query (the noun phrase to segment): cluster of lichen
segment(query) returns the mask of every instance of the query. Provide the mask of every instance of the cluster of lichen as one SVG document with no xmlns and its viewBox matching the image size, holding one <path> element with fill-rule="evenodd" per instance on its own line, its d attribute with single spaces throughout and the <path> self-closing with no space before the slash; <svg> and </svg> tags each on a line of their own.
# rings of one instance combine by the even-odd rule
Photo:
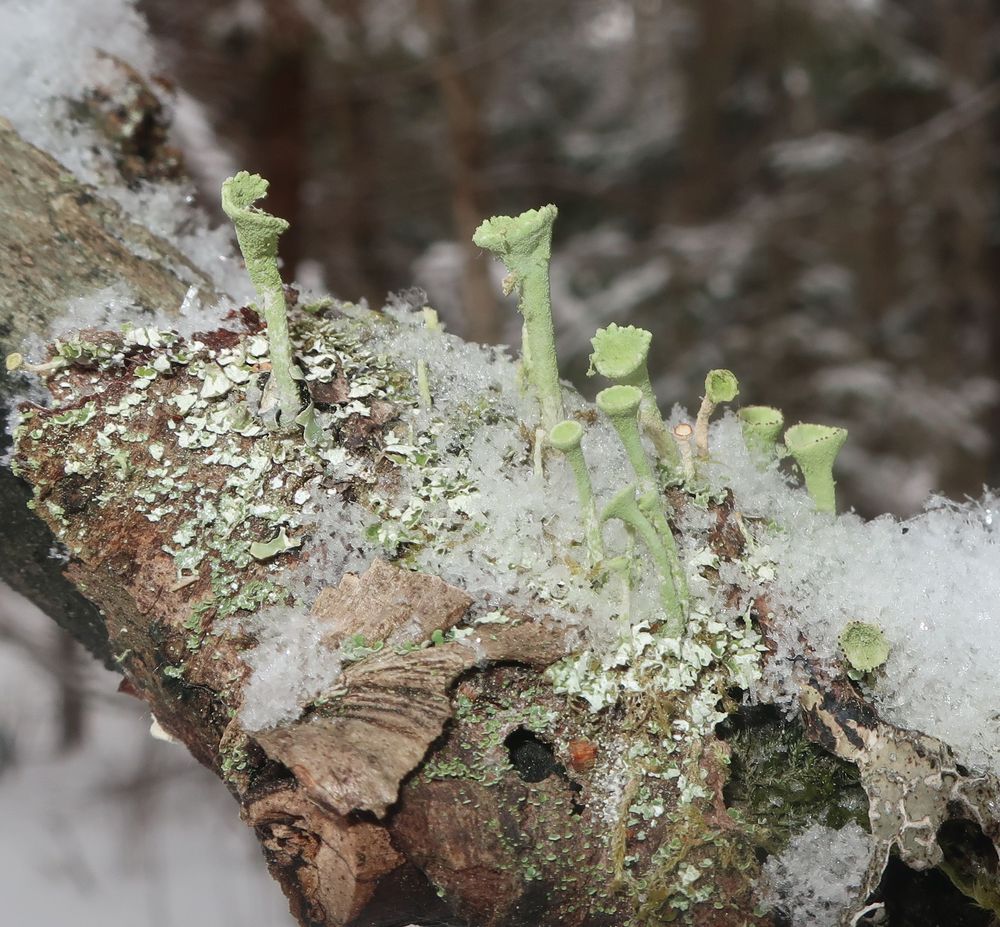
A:
<svg viewBox="0 0 1000 927">
<path fill-rule="evenodd" d="M 523 372 L 539 404 L 543 428 L 535 432 L 536 460 L 540 462 L 542 441 L 564 454 L 573 472 L 584 529 L 585 543 L 593 566 L 604 568 L 605 545 L 600 526 L 614 519 L 623 523 L 629 537 L 639 538 L 660 575 L 661 605 L 671 634 L 682 635 L 690 606 L 684 571 L 663 501 L 664 482 L 669 479 L 694 484 L 697 462 L 708 459 L 709 420 L 719 404 L 734 400 L 740 388 L 731 370 L 710 370 L 694 427 L 682 422 L 671 434 L 663 422 L 646 365 L 652 337 L 647 330 L 614 324 L 598 331 L 592 342 L 591 373 L 598 373 L 615 383 L 597 394 L 597 405 L 616 431 L 635 477 L 598 512 L 583 446 L 585 431 L 580 421 L 566 420 L 556 352 L 549 283 L 549 263 L 556 208 L 551 205 L 513 217 L 501 216 L 487 220 L 476 231 L 473 242 L 497 255 L 508 269 L 503 292 L 520 291 L 519 309 L 523 317 Z M 810 425 L 797 425 L 785 434 L 786 447 L 802 469 L 808 489 L 820 511 L 834 510 L 832 464 L 847 432 Z M 753 406 L 740 414 L 748 444 L 756 454 L 766 455 L 774 445 L 781 422 L 780 412 Z M 651 461 L 642 442 L 645 433 L 656 452 Z M 627 584 L 636 571 L 631 562 L 624 572 Z"/>
<path fill-rule="evenodd" d="M 354 496 L 377 518 L 367 535 L 399 557 L 420 546 L 448 545 L 452 524 L 441 522 L 440 508 L 450 508 L 456 522 L 468 522 L 462 504 L 476 492 L 475 479 L 450 462 L 432 426 L 387 429 L 368 458 L 350 453 L 337 439 L 337 428 L 352 416 L 368 416 L 373 397 L 431 408 L 428 362 L 417 366 L 416 389 L 387 357 L 371 352 L 365 325 L 316 317 L 289 325 L 275 248 L 285 224 L 251 206 L 267 187 L 260 177 L 242 174 L 228 181 L 225 195 L 268 328 L 219 350 L 152 329 L 135 329 L 119 344 L 63 342 L 42 372 L 52 374 L 74 364 L 127 370 L 130 382 L 111 404 L 91 400 L 48 417 L 40 428 L 27 418 L 24 432 L 39 443 L 80 428 L 95 428 L 96 455 L 66 453 L 66 473 L 87 473 L 109 461 L 117 482 L 98 504 L 118 502 L 124 486 L 138 515 L 170 525 L 164 550 L 176 567 L 176 588 L 203 581 L 204 594 L 184 624 L 186 653 L 163 667 L 164 676 L 180 681 L 219 617 L 254 612 L 284 599 L 288 593 L 266 576 L 272 561 L 300 545 L 306 533 L 301 509 L 325 479 L 351 480 Z M 663 491 L 671 485 L 701 499 L 711 414 L 720 403 L 733 401 L 739 391 L 735 376 L 724 369 L 709 372 L 697 420 L 668 429 L 657 405 L 646 365 L 652 336 L 640 328 L 610 324 L 593 337 L 592 370 L 613 383 L 598 394 L 597 405 L 618 436 L 633 477 L 599 509 L 584 451 L 586 417 L 567 419 L 558 374 L 548 283 L 554 206 L 517 216 L 485 222 L 474 239 L 508 263 L 507 290 L 520 289 L 524 329 L 524 375 L 539 403 L 543 427 L 534 431 L 535 459 L 543 464 L 545 447 L 563 454 L 576 486 L 592 578 L 621 576 L 627 590 L 640 566 L 631 549 L 640 542 L 658 577 L 662 619 L 634 623 L 626 609 L 619 646 L 607 655 L 587 649 L 554 665 L 547 677 L 555 693 L 585 700 L 596 712 L 626 700 L 625 718 L 647 711 L 638 698 L 655 703 L 654 716 L 636 729 L 626 759 L 638 782 L 620 817 L 622 837 L 616 876 L 657 903 L 677 908 L 709 897 L 709 872 L 685 858 L 693 805 L 708 798 L 697 761 L 685 752 L 725 717 L 727 692 L 754 682 L 763 644 L 752 623 L 718 619 L 703 601 L 692 601 L 687 577 L 720 566 L 709 549 L 680 557 Z M 843 434 L 800 424 L 785 433 L 785 447 L 799 464 L 819 509 L 833 510 L 832 463 Z M 505 771 L 487 756 L 497 747 L 495 731 L 466 756 L 427 764 L 423 776 L 492 782 Z M 659 872 L 645 875 L 630 840 L 642 839 L 664 812 L 663 782 L 676 786 L 674 836 L 654 860 Z M 739 412 L 747 445 L 762 461 L 774 455 L 783 422 L 777 410 L 751 406 Z M 342 376 L 349 394 L 325 411 L 307 399 L 306 387 L 327 383 Z M 623 523 L 630 546 L 623 556 L 609 556 L 603 527 L 613 519 Z M 407 473 L 411 492 L 405 504 L 397 505 L 398 483 L 375 476 L 384 461 Z M 344 662 L 367 659 L 384 645 L 352 637 L 340 650 Z M 472 401 L 452 416 L 472 429 L 492 413 L 487 400 Z M 170 407 L 169 436 L 144 429 L 158 401 Z M 72 524 L 53 497 L 43 503 L 68 531 Z M 227 771 L 242 769 L 246 758 L 235 748 L 224 758 Z M 414 647 L 461 639 L 459 629 Z M 150 349 L 139 364 L 130 356 L 137 346 Z M 190 471 L 215 474 L 198 486 Z M 75 553 L 87 539 L 66 536 Z M 525 716 L 534 728 L 544 728 L 545 718 Z M 517 421 L 493 418 L 492 423 L 517 428 Z M 462 530 L 477 532 L 488 526 L 466 523 Z M 436 317 L 425 311 L 427 328 L 437 327 Z M 164 379 L 172 386 L 158 397 Z"/>
<path fill-rule="evenodd" d="M 663 478 L 678 477 L 684 456 L 675 437 L 670 436 L 658 407 L 648 374 L 647 359 L 652 335 L 639 328 L 611 325 L 599 331 L 593 339 L 592 369 L 616 384 L 598 393 L 597 404 L 616 430 L 636 479 L 612 498 L 598 514 L 582 445 L 585 430 L 578 421 L 566 420 L 557 362 L 549 286 L 549 263 L 556 208 L 551 205 L 513 217 L 501 216 L 487 220 L 476 231 L 473 242 L 497 255 L 509 269 L 503 292 L 521 291 L 519 306 L 523 319 L 523 371 L 539 403 L 543 428 L 536 432 L 536 455 L 540 461 L 542 441 L 564 454 L 573 470 L 583 520 L 587 549 L 595 566 L 606 554 L 600 526 L 614 519 L 623 523 L 629 535 L 639 537 L 660 574 L 661 602 L 671 634 L 682 635 L 688 612 L 688 595 L 684 571 L 663 503 Z M 737 390 L 735 377 L 728 371 L 712 371 L 706 383 L 706 398 L 699 415 L 697 436 L 707 429 L 708 419 L 717 402 L 732 400 Z M 649 459 L 642 442 L 643 431 L 650 437 L 657 456 L 655 464 Z M 633 575 L 631 564 L 625 575 Z"/>
</svg>

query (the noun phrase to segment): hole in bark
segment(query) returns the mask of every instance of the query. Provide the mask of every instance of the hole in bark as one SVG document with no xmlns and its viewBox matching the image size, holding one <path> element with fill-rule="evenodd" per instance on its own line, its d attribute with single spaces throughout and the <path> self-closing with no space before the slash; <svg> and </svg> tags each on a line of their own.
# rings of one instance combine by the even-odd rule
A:
<svg viewBox="0 0 1000 927">
<path fill-rule="evenodd" d="M 890 924 L 902 927 L 991 927 L 995 922 L 993 914 L 962 893 L 940 868 L 919 872 L 908 867 L 893 854 L 890 859 L 875 897 L 885 902 L 885 910 Z"/>
<path fill-rule="evenodd" d="M 510 762 L 521 779 L 528 782 L 540 782 L 553 774 L 561 771 L 561 765 L 556 761 L 553 749 L 547 744 L 540 740 L 534 732 L 522 727 L 515 730 L 505 739 L 504 744 L 508 751 Z"/>
</svg>

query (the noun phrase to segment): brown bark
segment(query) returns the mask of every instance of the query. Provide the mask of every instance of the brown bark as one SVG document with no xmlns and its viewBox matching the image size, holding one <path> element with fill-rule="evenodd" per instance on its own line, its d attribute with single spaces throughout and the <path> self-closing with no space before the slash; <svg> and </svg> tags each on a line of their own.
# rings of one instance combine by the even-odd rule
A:
<svg viewBox="0 0 1000 927">
<path fill-rule="evenodd" d="M 711 792 L 683 804 L 683 813 L 658 816 L 639 827 L 626 824 L 639 781 L 622 782 L 623 794 L 607 806 L 607 778 L 615 772 L 622 747 L 648 712 L 667 712 L 655 703 L 598 717 L 575 709 L 541 680 L 540 671 L 566 653 L 566 629 L 533 615 L 514 615 L 507 624 L 472 626 L 472 638 L 421 646 L 428 633 L 464 620 L 472 600 L 466 593 L 430 576 L 379 563 L 320 595 L 313 619 L 327 627 L 325 647 L 353 634 L 387 642 L 383 650 L 347 667 L 331 689 L 304 705 L 297 720 L 260 731 L 245 731 L 239 720 L 250 669 L 241 656 L 256 643 L 226 617 L 259 607 L 244 601 L 254 590 L 269 584 L 281 594 L 286 568 L 309 549 L 285 553 L 278 563 L 252 560 L 222 575 L 206 565 L 181 579 L 169 552 L 176 530 L 197 513 L 203 496 L 223 491 L 231 467 L 209 460 L 212 451 L 171 440 L 179 420 L 172 400 L 200 382 L 186 363 L 155 379 L 142 390 L 143 415 L 129 422 L 143 431 L 110 455 L 101 441 L 150 351 L 125 348 L 126 364 L 101 371 L 103 393 L 93 394 L 93 369 L 67 368 L 49 383 L 58 404 L 54 410 L 31 409 L 15 461 L 32 482 L 35 506 L 74 553 L 67 574 L 99 606 L 126 689 L 146 701 L 163 727 L 202 763 L 226 779 L 302 925 L 382 925 L 443 913 L 431 881 L 447 900 L 450 912 L 476 927 L 622 927 L 655 922 L 676 894 L 677 867 L 715 865 L 723 876 L 711 896 L 689 902 L 694 924 L 721 924 L 738 912 L 749 924 L 768 924 L 753 914 L 752 874 L 756 866 L 749 837 L 728 817 L 720 792 L 725 779 L 726 745 L 713 737 L 698 741 L 686 760 Z M 153 519 L 134 501 L 150 494 L 148 447 L 169 446 L 191 489 L 170 498 Z M 669 778 L 644 784 L 644 797 L 681 812 L 679 789 Z M 658 889 L 643 903 L 650 908 L 636 921 L 634 872 L 646 871 Z M 307 458 L 269 499 L 277 503 L 313 477 Z M 682 826 L 684 854 L 659 862 L 653 852 Z M 210 332 L 200 340 L 218 346 L 237 343 L 240 333 Z M 389 413 L 365 434 L 375 457 Z M 66 425 L 63 414 L 90 402 L 95 414 Z M 264 531 L 253 519 L 232 529 L 226 538 Z M 65 471 L 68 459 L 94 461 L 93 469 Z M 271 486 L 280 469 L 263 474 L 259 486 Z M 268 438 L 242 438 L 244 452 Z"/>
<path fill-rule="evenodd" d="M 137 315 L 143 308 L 170 311 L 179 306 L 189 286 L 195 285 L 207 303 L 215 296 L 211 286 L 175 248 L 126 217 L 115 204 L 79 182 L 52 158 L 21 139 L 6 120 L 0 120 L 0 356 L 19 349 L 27 337 L 45 337 L 51 324 L 65 312 L 66 302 L 103 287 L 123 282 L 135 296 Z M 91 604 L 64 579 L 60 561 L 52 556 L 52 535 L 25 506 L 31 494 L 5 467 L 0 470 L 0 577 L 78 637 L 95 654 L 106 660 L 109 656 L 103 622 Z M 8 375 L 0 380 L 0 413 L 6 420 L 12 398 L 24 384 Z"/>
</svg>

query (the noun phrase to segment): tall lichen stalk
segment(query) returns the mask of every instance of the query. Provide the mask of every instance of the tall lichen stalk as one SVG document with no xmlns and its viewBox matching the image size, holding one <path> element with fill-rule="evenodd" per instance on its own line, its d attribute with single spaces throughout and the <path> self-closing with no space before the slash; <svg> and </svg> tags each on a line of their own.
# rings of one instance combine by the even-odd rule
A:
<svg viewBox="0 0 1000 927">
<path fill-rule="evenodd" d="M 530 210 L 516 217 L 497 216 L 483 222 L 473 235 L 475 245 L 490 251 L 503 261 L 509 273 L 504 283 L 505 294 L 520 290 L 519 310 L 523 317 L 523 362 L 527 379 L 539 401 L 544 428 L 548 432 L 566 417 L 560 388 L 554 329 L 552 318 L 549 273 L 553 224 L 557 214 L 556 206 L 548 205 L 536 210 Z"/>
<path fill-rule="evenodd" d="M 238 241 L 249 275 L 260 300 L 267 328 L 271 372 L 261 409 L 266 418 L 272 412 L 279 428 L 287 430 L 291 428 L 303 408 L 295 376 L 298 371 L 294 361 L 288 326 L 287 309 L 282 281 L 278 265 L 278 239 L 290 227 L 287 221 L 256 208 L 253 204 L 267 195 L 268 181 L 258 175 L 242 171 L 224 182 L 221 196 L 222 208 L 234 223 Z"/>
</svg>

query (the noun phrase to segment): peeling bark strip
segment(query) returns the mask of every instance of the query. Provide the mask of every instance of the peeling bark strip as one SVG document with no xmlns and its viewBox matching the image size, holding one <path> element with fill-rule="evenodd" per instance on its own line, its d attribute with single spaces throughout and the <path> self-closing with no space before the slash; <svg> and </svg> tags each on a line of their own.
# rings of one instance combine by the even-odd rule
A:
<svg viewBox="0 0 1000 927">
<path fill-rule="evenodd" d="M 382 818 L 397 799 L 401 781 L 418 766 L 430 746 L 441 734 L 452 713 L 450 691 L 457 677 L 480 663 L 517 662 L 542 668 L 564 655 L 564 632 L 534 624 L 503 629 L 495 633 L 412 653 L 372 658 L 345 671 L 342 683 L 346 690 L 301 723 L 253 735 L 269 756 L 292 770 L 312 800 L 345 816 L 354 811 L 369 811 Z M 424 608 L 440 596 L 451 600 L 468 597 L 434 578 L 377 564 L 361 578 L 347 576 L 340 586 L 349 585 L 354 593 L 370 580 L 375 588 L 376 622 L 380 597 L 388 595 L 398 604 L 417 589 Z M 424 613 L 432 620 L 433 609 Z"/>
<path fill-rule="evenodd" d="M 383 641 L 387 647 L 429 639 L 434 630 L 450 630 L 464 615 L 473 601 L 467 594 L 434 577 L 402 571 L 382 560 L 377 560 L 362 578 L 348 573 L 337 587 L 328 587 L 319 594 L 312 610 L 313 617 L 331 629 L 324 641 L 331 650 L 353 635 L 360 634 L 370 641 Z"/>
<path fill-rule="evenodd" d="M 244 805 L 242 813 L 246 823 L 255 829 L 270 866 L 293 902 L 293 915 L 303 923 L 346 924 L 362 912 L 376 890 L 380 879 L 404 864 L 405 858 L 393 848 L 388 834 L 383 827 L 360 820 L 349 820 L 324 812 L 297 789 L 276 791 Z"/>
</svg>

